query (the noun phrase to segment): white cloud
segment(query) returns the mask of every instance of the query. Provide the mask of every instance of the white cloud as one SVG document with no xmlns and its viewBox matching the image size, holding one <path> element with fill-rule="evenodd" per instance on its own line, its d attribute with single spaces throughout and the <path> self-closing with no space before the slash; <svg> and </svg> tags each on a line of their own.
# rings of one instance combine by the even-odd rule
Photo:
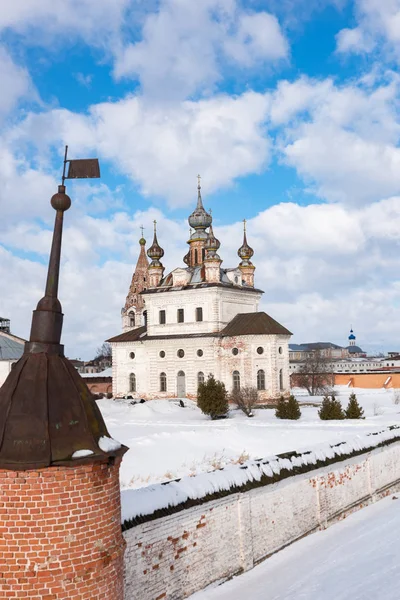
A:
<svg viewBox="0 0 400 600">
<path fill-rule="evenodd" d="M 396 76 L 390 83 L 376 87 L 373 91 L 355 83 L 338 87 L 331 80 L 317 81 L 301 78 L 293 83 L 281 82 L 272 97 L 270 114 L 272 124 L 281 127 L 278 137 L 278 144 L 285 163 L 295 168 L 299 174 L 310 186 L 310 190 L 325 199 L 353 204 L 368 202 L 400 192 L 400 150 L 398 146 L 400 133 L 397 105 L 399 92 L 399 86 Z"/>
<path fill-rule="evenodd" d="M 20 100 L 30 95 L 31 100 L 37 101 L 38 97 L 28 73 L 26 69 L 16 64 L 13 60 L 10 55 L 4 47 L 0 46 L 0 78 L 2 89 L 0 96 L 0 121 L 12 111 Z"/>
<path fill-rule="evenodd" d="M 268 164 L 270 143 L 263 126 L 267 113 L 269 101 L 265 95 L 249 92 L 241 96 L 233 97 L 222 95 L 196 102 L 187 101 L 167 106 L 149 103 L 141 96 L 129 97 L 114 103 L 105 103 L 92 106 L 87 117 L 64 110 L 55 110 L 35 115 L 31 113 L 24 122 L 9 132 L 7 138 L 13 147 L 34 141 L 42 155 L 50 145 L 55 145 L 58 149 L 67 142 L 77 155 L 94 149 L 102 159 L 110 160 L 115 168 L 138 183 L 143 194 L 165 197 L 172 207 L 187 205 L 195 194 L 197 173 L 201 173 L 207 193 L 231 184 L 235 178 L 262 170 Z"/>
<path fill-rule="evenodd" d="M 203 0 L 199 3 L 188 0 L 163 0 L 158 11 L 147 16 L 143 25 L 141 41 L 127 44 L 117 56 L 115 71 L 117 77 L 136 77 L 140 80 L 144 94 L 150 97 L 160 97 L 160 89 L 164 99 L 189 97 L 194 93 L 212 89 L 222 76 L 222 63 L 224 59 L 241 67 L 251 68 L 264 63 L 286 58 L 288 54 L 288 44 L 275 17 L 265 12 L 261 12 L 249 14 L 240 9 L 236 0 Z"/>
<path fill-rule="evenodd" d="M 342 53 L 351 52 L 359 53 L 370 52 L 374 50 L 384 51 L 394 55 L 398 60 L 400 56 L 400 0 L 355 0 L 356 14 L 358 25 L 352 29 L 347 28 L 340 31 L 337 37 L 337 50 Z"/>
</svg>

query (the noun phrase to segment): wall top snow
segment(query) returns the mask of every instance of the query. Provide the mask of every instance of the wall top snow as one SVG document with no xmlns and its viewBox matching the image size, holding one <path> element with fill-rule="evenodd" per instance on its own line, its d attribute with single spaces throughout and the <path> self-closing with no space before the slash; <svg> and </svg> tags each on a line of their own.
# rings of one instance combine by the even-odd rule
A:
<svg viewBox="0 0 400 600">
<path fill-rule="evenodd" d="M 317 445 L 308 450 L 300 452 L 294 451 L 262 459 L 248 461 L 241 466 L 237 465 L 222 468 L 214 471 L 133 490 L 122 490 L 122 530 L 127 530 L 139 524 L 229 495 L 272 484 L 291 476 L 312 471 L 386 445 L 400 441 L 400 426 L 390 426 L 379 431 L 358 436 L 351 440 L 333 444 L 326 443 Z"/>
</svg>

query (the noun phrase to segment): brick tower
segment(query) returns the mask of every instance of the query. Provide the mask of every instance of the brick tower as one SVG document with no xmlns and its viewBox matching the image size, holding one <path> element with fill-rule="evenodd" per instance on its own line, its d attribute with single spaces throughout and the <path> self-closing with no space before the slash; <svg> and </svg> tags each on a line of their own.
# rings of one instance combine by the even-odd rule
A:
<svg viewBox="0 0 400 600">
<path fill-rule="evenodd" d="M 86 385 L 76 370 L 64 356 L 63 347 L 60 343 L 63 317 L 61 305 L 57 297 L 59 274 L 63 216 L 71 203 L 63 184 L 51 200 L 56 216 L 45 295 L 39 302 L 33 314 L 31 333 L 23 355 L 0 390 L 0 599 L 37 600 L 123 600 L 123 560 L 124 544 L 121 532 L 120 514 L 119 465 L 126 449 L 110 437 L 100 412 Z"/>
<path fill-rule="evenodd" d="M 122 328 L 124 332 L 139 327 L 144 324 L 143 321 L 144 301 L 141 292 L 147 289 L 149 282 L 149 262 L 147 258 L 145 249 L 146 241 L 143 236 L 143 230 L 142 235 L 139 241 L 140 251 L 135 270 L 132 277 L 131 283 L 126 300 L 125 305 L 121 312 L 122 320 Z"/>
</svg>

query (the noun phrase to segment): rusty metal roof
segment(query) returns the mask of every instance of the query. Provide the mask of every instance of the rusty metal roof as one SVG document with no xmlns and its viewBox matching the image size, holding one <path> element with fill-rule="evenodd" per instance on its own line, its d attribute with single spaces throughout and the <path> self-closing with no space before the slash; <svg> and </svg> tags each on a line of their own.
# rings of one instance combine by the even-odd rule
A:
<svg viewBox="0 0 400 600">
<path fill-rule="evenodd" d="M 25 344 L 24 354 L 15 365 L 0 390 L 0 469 L 26 470 L 61 465 L 70 466 L 97 461 L 106 461 L 127 451 L 123 445 L 113 451 L 103 451 L 98 444 L 101 437 L 110 437 L 99 409 L 86 384 L 69 360 L 64 356 L 63 347 L 60 343 L 63 318 L 61 305 L 57 297 L 61 249 L 63 214 L 70 207 L 70 198 L 66 195 L 64 186 L 59 186 L 59 192 L 52 197 L 51 203 L 56 212 L 56 216 L 45 295 L 39 302 L 33 314 L 30 341 Z M 73 453 L 79 450 L 90 450 L 92 454 L 83 458 L 73 458 Z"/>
<path fill-rule="evenodd" d="M 139 340 L 142 335 L 146 333 L 147 327 L 142 325 L 141 327 L 133 329 L 127 332 L 125 332 L 107 340 L 107 342 L 128 342 L 135 341 Z"/>
<path fill-rule="evenodd" d="M 293 335 L 290 331 L 267 314 L 264 312 L 257 312 L 255 313 L 245 313 L 236 315 L 220 333 L 224 337 L 229 336 L 252 335 Z"/>
</svg>

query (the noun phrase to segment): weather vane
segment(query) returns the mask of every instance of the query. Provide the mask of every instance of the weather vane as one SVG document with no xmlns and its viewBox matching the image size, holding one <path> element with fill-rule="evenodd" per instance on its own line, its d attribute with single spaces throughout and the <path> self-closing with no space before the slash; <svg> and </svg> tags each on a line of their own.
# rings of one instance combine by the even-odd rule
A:
<svg viewBox="0 0 400 600">
<path fill-rule="evenodd" d="M 67 159 L 68 145 L 65 145 L 65 153 L 63 166 L 62 185 L 64 186 L 65 179 L 97 178 L 100 178 L 100 170 L 98 158 L 84 159 L 75 159 L 73 160 Z M 68 164 L 68 173 L 66 176 L 66 172 L 67 162 Z"/>
</svg>

